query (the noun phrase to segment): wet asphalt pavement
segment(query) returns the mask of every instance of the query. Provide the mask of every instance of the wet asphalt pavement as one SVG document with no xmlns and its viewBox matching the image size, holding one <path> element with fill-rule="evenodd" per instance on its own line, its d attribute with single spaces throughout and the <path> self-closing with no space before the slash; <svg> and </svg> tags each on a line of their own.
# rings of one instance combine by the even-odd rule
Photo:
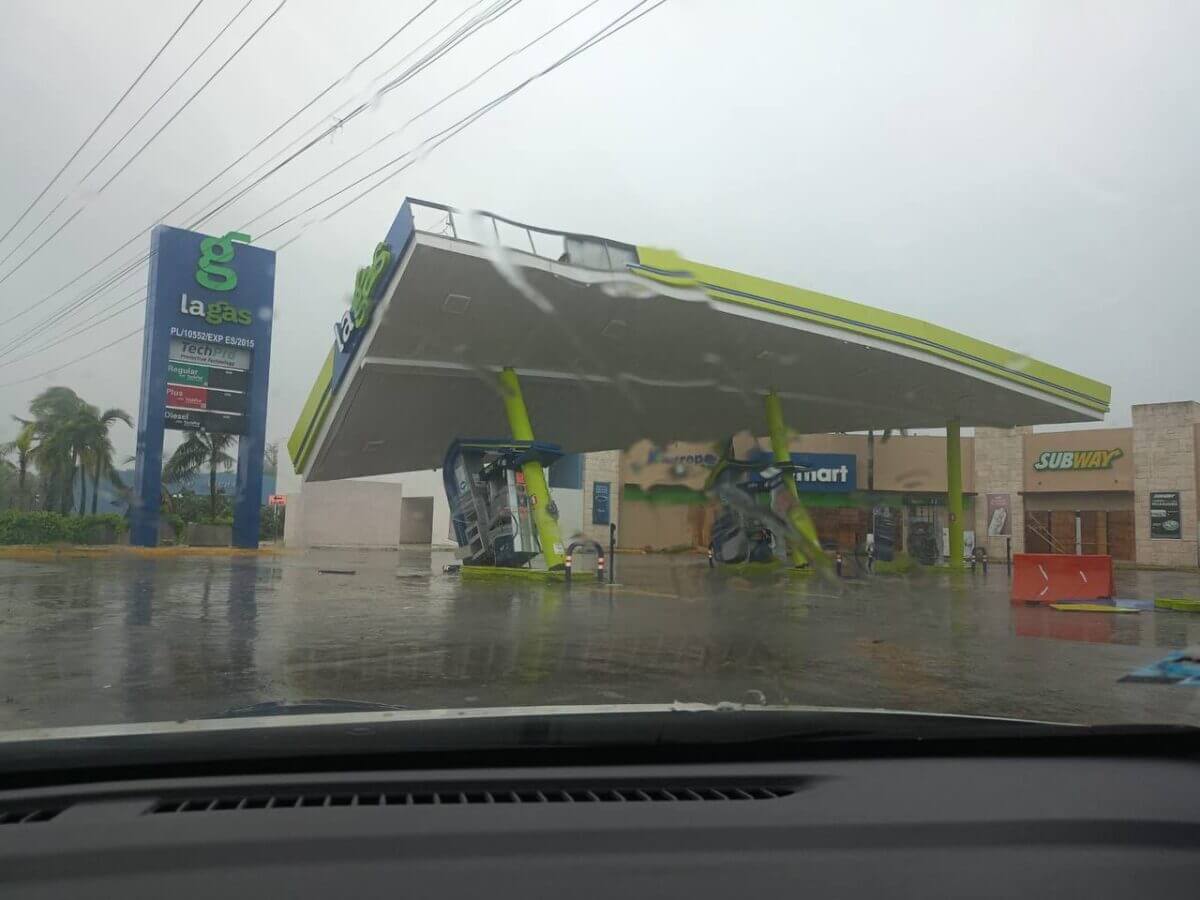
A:
<svg viewBox="0 0 1200 900">
<path fill-rule="evenodd" d="M 399 552 L 316 551 L 256 557 L 113 557 L 36 562 L 0 559 L 0 729 L 172 719 L 219 715 L 232 708 L 274 700 L 346 698 L 421 708 L 506 705 L 759 700 L 768 702 L 926 710 L 1091 722 L 1200 722 L 1200 687 L 1119 682 L 1123 675 L 1200 641 L 1200 614 L 1157 611 L 1118 615 L 1010 606 L 1006 571 L 993 565 L 989 574 L 893 576 L 841 580 L 711 573 L 702 557 L 690 556 L 617 556 L 619 586 L 611 589 L 579 577 L 574 586 L 521 582 L 470 582 L 440 573 L 450 554 L 416 550 Z M 1200 575 L 1119 571 L 1118 597 L 1200 596 Z M 354 574 L 319 574 L 318 569 L 352 570 Z"/>
</svg>

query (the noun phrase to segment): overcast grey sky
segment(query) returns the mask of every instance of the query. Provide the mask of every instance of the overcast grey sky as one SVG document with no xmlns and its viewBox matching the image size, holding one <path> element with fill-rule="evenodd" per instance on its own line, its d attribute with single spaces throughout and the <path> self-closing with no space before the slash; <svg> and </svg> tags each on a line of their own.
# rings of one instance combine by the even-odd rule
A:
<svg viewBox="0 0 1200 900">
<path fill-rule="evenodd" d="M 1113 384 L 1114 424 L 1128 424 L 1130 404 L 1200 398 L 1195 286 L 1200 266 L 1194 243 L 1200 221 L 1200 82 L 1194 50 L 1200 4 L 1155 2 L 847 3 L 670 0 L 638 23 L 539 81 L 334 220 L 313 224 L 279 254 L 268 437 L 286 441 L 352 286 L 405 194 L 493 211 L 522 221 L 677 249 L 693 258 L 924 318 Z M 0 260 L 64 194 L 66 203 L 0 270 L 0 278 L 78 208 L 79 216 L 0 287 L 0 323 L 26 308 L 143 229 L 145 237 L 25 318 L 0 327 L 0 344 L 149 248 L 149 226 L 378 45 L 429 0 L 290 0 L 238 56 L 118 179 L 97 196 L 98 189 L 280 2 L 254 0 L 227 33 L 81 188 L 78 180 L 246 1 L 206 0 L 155 66 L 22 226 L 0 244 Z M 0 152 L 0 233 L 27 206 L 196 2 L 8 2 L 0 40 L 0 74 L 8 106 Z M 508 52 L 585 4 L 586 0 L 526 0 L 203 226 L 215 235 L 242 225 L 336 163 L 365 147 Z M 64 321 L 0 360 L 0 439 L 33 396 L 51 384 L 68 384 L 95 405 L 136 409 L 141 342 L 134 338 L 46 377 L 12 384 L 87 353 L 142 324 L 140 306 L 27 359 L 13 361 L 67 331 Z M 496 70 L 442 108 L 254 225 L 254 236 L 425 138 L 552 60 L 635 2 L 600 0 L 557 33 Z M 402 37 L 167 223 L 176 224 L 307 129 L 373 96 L 373 80 L 457 14 L 475 0 L 438 0 Z M 146 283 L 141 270 L 80 312 L 87 316 Z M 273 248 L 301 230 L 303 219 L 262 241 Z M 132 453 L 133 434 L 117 429 L 117 450 Z"/>
</svg>

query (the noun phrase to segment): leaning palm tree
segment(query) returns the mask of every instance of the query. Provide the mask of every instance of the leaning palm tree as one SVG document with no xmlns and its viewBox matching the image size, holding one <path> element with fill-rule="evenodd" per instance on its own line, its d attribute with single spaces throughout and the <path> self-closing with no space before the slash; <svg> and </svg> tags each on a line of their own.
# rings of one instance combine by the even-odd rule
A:
<svg viewBox="0 0 1200 900">
<path fill-rule="evenodd" d="M 0 446 L 0 456 L 15 455 L 18 476 L 16 507 L 24 512 L 28 504 L 26 486 L 27 476 L 36 445 L 36 433 L 32 422 L 14 417 L 21 426 L 16 438 Z"/>
<path fill-rule="evenodd" d="M 71 389 L 61 386 L 55 386 L 45 390 L 30 402 L 31 421 L 38 443 L 33 457 L 40 469 L 47 474 L 50 488 L 45 499 L 45 509 L 52 509 L 56 498 L 63 514 L 70 513 L 74 484 L 74 477 L 88 443 L 93 420 L 99 413 L 86 403 Z M 84 495 L 87 487 L 81 481 L 81 497 L 80 514 L 84 511 Z"/>
<path fill-rule="evenodd" d="M 122 409 L 112 408 L 100 412 L 94 407 L 88 406 L 87 436 L 82 454 L 84 463 L 81 472 L 81 484 L 83 484 L 88 469 L 92 474 L 92 494 L 91 513 L 96 514 L 98 506 L 98 496 L 102 476 L 106 477 L 115 484 L 120 480 L 113 462 L 113 446 L 108 431 L 114 422 L 120 421 L 131 427 L 133 423 L 130 415 Z M 81 515 L 84 509 L 81 496 Z"/>
<path fill-rule="evenodd" d="M 229 451 L 236 441 L 236 436 L 231 434 L 216 434 L 203 431 L 197 431 L 189 434 L 185 440 L 174 452 L 164 467 L 163 478 L 169 483 L 177 483 L 194 475 L 206 468 L 209 474 L 210 517 L 215 519 L 217 512 L 217 472 L 219 468 L 230 469 L 236 461 Z"/>
</svg>

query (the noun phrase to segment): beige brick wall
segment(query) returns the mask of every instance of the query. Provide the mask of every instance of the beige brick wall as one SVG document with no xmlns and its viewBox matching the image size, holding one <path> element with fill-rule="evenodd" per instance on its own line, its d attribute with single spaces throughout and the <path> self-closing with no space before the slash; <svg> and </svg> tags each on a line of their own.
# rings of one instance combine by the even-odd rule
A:
<svg viewBox="0 0 1200 900">
<path fill-rule="evenodd" d="M 1200 421 L 1200 403 L 1188 401 L 1133 406 L 1134 510 L 1136 557 L 1138 562 L 1162 565 L 1197 565 L 1197 506 L 1195 454 L 1196 423 Z M 1150 539 L 1149 494 L 1156 491 L 1179 492 L 1181 508 L 1181 539 Z"/>
<path fill-rule="evenodd" d="M 592 525 L 593 483 L 597 481 L 606 481 L 610 483 L 610 521 L 619 527 L 621 451 L 615 450 L 589 453 L 585 454 L 583 472 L 583 531 L 586 536 L 601 543 L 607 552 L 609 541 L 609 527 L 605 525 Z"/>
<path fill-rule="evenodd" d="M 1031 428 L 990 428 L 976 427 L 975 431 L 974 454 L 976 499 L 974 506 L 973 526 L 976 534 L 976 546 L 986 546 L 990 558 L 1003 558 L 1006 551 L 1006 539 L 1002 537 L 987 538 L 987 494 L 1009 494 L 1012 552 L 1024 552 L 1025 525 L 1024 504 L 1020 493 L 1024 486 L 1024 468 L 1023 453 L 1025 436 L 1031 433 Z"/>
</svg>

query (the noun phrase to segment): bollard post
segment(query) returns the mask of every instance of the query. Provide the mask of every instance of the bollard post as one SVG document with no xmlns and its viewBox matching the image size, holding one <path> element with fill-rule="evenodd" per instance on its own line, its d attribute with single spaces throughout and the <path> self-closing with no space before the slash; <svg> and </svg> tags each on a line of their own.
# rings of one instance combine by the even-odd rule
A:
<svg viewBox="0 0 1200 900">
<path fill-rule="evenodd" d="M 569 551 L 564 560 L 565 582 L 568 587 L 571 585 L 572 577 L 572 556 Z"/>
<path fill-rule="evenodd" d="M 597 563 L 597 581 L 603 583 L 605 579 L 604 575 L 605 569 L 605 561 L 606 559 L 603 550 L 597 545 L 598 554 Z"/>
<path fill-rule="evenodd" d="M 983 573 L 986 577 L 988 570 L 988 555 L 985 547 L 981 558 Z"/>
<path fill-rule="evenodd" d="M 711 544 L 708 546 L 707 556 L 710 569 L 715 568 L 714 553 Z"/>
<path fill-rule="evenodd" d="M 613 584 L 615 565 L 615 547 L 616 525 L 610 522 L 610 535 L 608 565 L 608 575 L 609 583 Z"/>
<path fill-rule="evenodd" d="M 1011 573 L 1011 536 L 1006 539 L 1006 567 L 1009 573 Z"/>
<path fill-rule="evenodd" d="M 840 551 L 836 555 L 835 559 L 836 565 L 836 574 L 841 578 L 843 571 L 843 557 Z"/>
</svg>

